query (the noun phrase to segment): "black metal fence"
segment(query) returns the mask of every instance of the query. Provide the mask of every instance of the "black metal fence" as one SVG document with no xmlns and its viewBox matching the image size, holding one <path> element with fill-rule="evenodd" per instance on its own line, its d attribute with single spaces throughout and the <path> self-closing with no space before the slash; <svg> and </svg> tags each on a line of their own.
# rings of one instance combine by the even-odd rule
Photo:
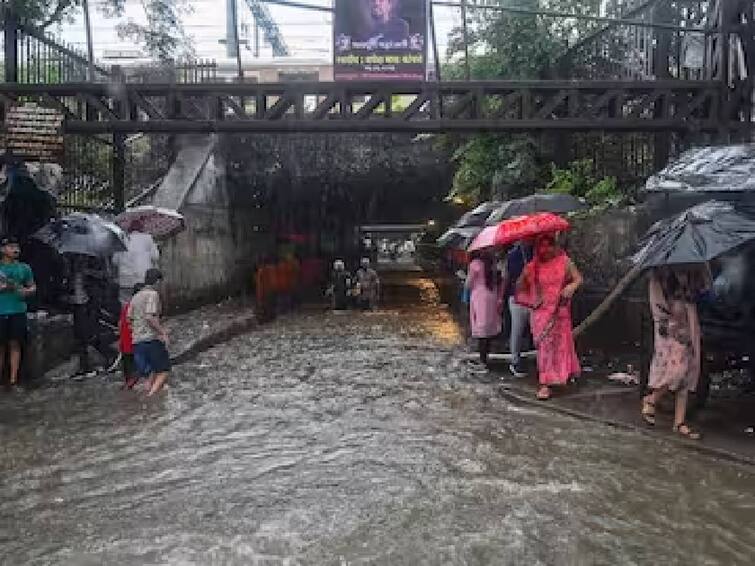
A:
<svg viewBox="0 0 755 566">
<path fill-rule="evenodd" d="M 709 77 L 707 54 L 711 35 L 706 29 L 709 4 L 708 0 L 617 0 L 606 4 L 609 16 L 622 21 L 604 26 L 576 42 L 557 63 L 556 67 L 563 78 L 597 80 L 701 80 Z M 684 136 L 668 133 L 657 134 L 643 133 L 611 134 L 594 133 L 590 134 L 571 134 L 569 142 L 564 144 L 573 160 L 592 159 L 598 174 L 616 176 L 624 186 L 638 185 L 672 157 L 687 148 L 690 144 L 704 142 L 702 134 Z"/>
<path fill-rule="evenodd" d="M 64 140 L 64 155 L 62 164 L 63 182 L 58 197 L 59 207 L 66 210 L 116 212 L 120 202 L 129 203 L 156 186 L 169 169 L 175 154 L 171 136 L 163 135 L 136 135 L 123 139 L 123 152 L 116 152 L 113 138 L 109 136 L 66 134 Z M 0 19 L 7 37 L 12 38 L 0 52 L 0 76 L 10 82 L 56 84 L 88 82 L 90 69 L 87 56 L 77 49 L 34 28 L 6 17 Z M 201 59 L 160 66 L 151 65 L 129 71 L 125 79 L 132 82 L 165 82 L 198 83 L 219 81 L 215 60 Z M 100 65 L 93 65 L 94 82 L 106 82 L 112 79 L 112 71 Z M 115 167 L 115 160 L 122 154 L 123 168 Z M 125 172 L 120 182 L 113 177 L 121 169 Z M 116 198 L 116 189 L 123 186 L 123 195 Z"/>
<path fill-rule="evenodd" d="M 706 78 L 709 64 L 706 57 L 709 48 L 710 34 L 706 32 L 708 0 L 628 0 L 615 3 L 613 16 L 622 21 L 607 25 L 575 43 L 558 62 L 560 73 L 569 78 L 594 79 L 630 79 L 638 80 L 671 79 L 697 80 Z"/>
</svg>

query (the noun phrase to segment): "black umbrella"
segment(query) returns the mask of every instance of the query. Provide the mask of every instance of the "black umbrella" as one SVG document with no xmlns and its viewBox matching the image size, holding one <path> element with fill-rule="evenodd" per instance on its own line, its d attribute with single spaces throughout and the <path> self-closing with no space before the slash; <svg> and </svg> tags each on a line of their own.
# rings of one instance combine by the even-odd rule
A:
<svg viewBox="0 0 755 566">
<path fill-rule="evenodd" d="M 561 214 L 578 211 L 587 208 L 585 201 L 568 194 L 542 194 L 538 193 L 525 197 L 505 202 L 492 211 L 486 220 L 486 226 L 494 225 L 510 218 L 540 212 L 549 212 Z"/>
<path fill-rule="evenodd" d="M 481 204 L 471 211 L 464 214 L 454 226 L 455 228 L 476 227 L 483 227 L 486 220 L 493 210 L 500 206 L 501 203 L 497 201 L 489 201 Z"/>
<path fill-rule="evenodd" d="M 731 203 L 716 201 L 709 201 L 688 209 L 679 215 L 671 218 L 662 220 L 653 225 L 643 238 L 640 251 L 631 258 L 635 264 L 647 268 L 665 265 L 704 263 L 728 252 L 737 247 L 755 239 L 755 217 L 735 208 Z"/>
<path fill-rule="evenodd" d="M 59 219 L 54 220 L 35 233 L 32 237 L 52 247 L 62 254 L 77 254 L 95 257 L 108 257 L 116 252 L 127 250 L 127 237 L 120 228 L 96 215 L 78 213 L 74 213 Z"/>
<path fill-rule="evenodd" d="M 479 227 L 470 226 L 462 228 L 452 228 L 448 230 L 436 240 L 437 245 L 444 248 L 466 249 L 466 248 L 483 229 Z"/>
</svg>

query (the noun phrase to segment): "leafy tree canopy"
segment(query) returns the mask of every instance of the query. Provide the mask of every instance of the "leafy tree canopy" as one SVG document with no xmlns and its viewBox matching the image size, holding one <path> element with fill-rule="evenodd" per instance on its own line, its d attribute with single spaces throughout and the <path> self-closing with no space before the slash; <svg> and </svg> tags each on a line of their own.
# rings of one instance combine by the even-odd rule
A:
<svg viewBox="0 0 755 566">
<path fill-rule="evenodd" d="M 146 24 L 130 21 L 118 26 L 120 37 L 127 37 L 143 45 L 147 52 L 158 59 L 165 60 L 191 52 L 191 43 L 183 27 L 180 16 L 189 9 L 189 0 L 139 0 L 146 17 Z M 20 19 L 42 29 L 71 20 L 81 9 L 82 0 L 7 0 L 7 4 L 19 15 Z M 96 7 L 107 17 L 123 17 L 128 0 L 106 0 L 97 3 Z M 95 2 L 90 0 L 90 8 L 94 8 Z"/>
<path fill-rule="evenodd" d="M 500 11 L 470 9 L 468 30 L 470 59 L 470 74 L 473 79 L 505 79 L 512 80 L 541 79 L 553 76 L 558 59 L 572 44 L 595 29 L 596 23 L 581 20 L 522 14 Z M 550 172 L 533 137 L 522 134 L 478 134 L 471 137 L 457 148 L 453 157 L 458 167 L 450 196 L 471 203 L 490 198 L 511 198 L 542 188 L 549 182 Z M 499 0 L 498 4 L 533 10 L 544 10 L 580 14 L 598 14 L 601 0 Z M 443 70 L 443 80 L 464 79 L 465 71 L 463 29 L 459 28 L 453 31 L 447 55 L 450 62 Z"/>
</svg>

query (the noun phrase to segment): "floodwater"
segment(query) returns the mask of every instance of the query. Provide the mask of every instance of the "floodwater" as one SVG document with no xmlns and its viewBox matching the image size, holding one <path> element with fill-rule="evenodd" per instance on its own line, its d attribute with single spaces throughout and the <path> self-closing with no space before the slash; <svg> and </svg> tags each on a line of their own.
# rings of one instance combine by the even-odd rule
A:
<svg viewBox="0 0 755 566">
<path fill-rule="evenodd" d="M 593 564 L 750 565 L 755 558 L 755 471 L 638 435 L 511 404 L 460 362 L 459 332 L 448 313 L 434 303 L 433 289 L 424 280 L 415 280 L 423 304 L 372 314 L 307 312 L 287 317 L 214 349 L 178 369 L 169 392 L 154 400 L 118 390 L 116 383 L 73 383 L 0 397 L 0 562 L 7 564 L 362 565 Z"/>
</svg>

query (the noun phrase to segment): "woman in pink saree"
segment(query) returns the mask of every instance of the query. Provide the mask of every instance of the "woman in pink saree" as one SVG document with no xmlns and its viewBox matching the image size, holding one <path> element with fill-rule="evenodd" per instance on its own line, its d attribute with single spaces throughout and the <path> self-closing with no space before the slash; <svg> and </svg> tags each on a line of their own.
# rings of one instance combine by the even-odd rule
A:
<svg viewBox="0 0 755 566">
<path fill-rule="evenodd" d="M 702 436 L 685 422 L 688 393 L 695 391 L 700 375 L 701 349 L 701 336 L 699 319 L 695 302 L 697 294 L 706 287 L 706 277 L 701 269 L 663 267 L 654 269 L 649 284 L 649 300 L 654 323 L 654 353 L 649 372 L 648 388 L 652 391 L 643 398 L 642 417 L 648 425 L 655 425 L 655 406 L 667 392 L 675 393 L 675 408 L 673 430 L 680 435 L 696 440 Z"/>
<path fill-rule="evenodd" d="M 518 283 L 516 299 L 518 303 L 531 308 L 531 328 L 537 351 L 539 386 L 537 397 L 541 400 L 549 399 L 552 385 L 565 385 L 571 377 L 578 376 L 581 370 L 572 335 L 571 299 L 584 280 L 570 258 L 556 245 L 554 236 L 548 235 L 539 237 L 535 244 L 535 257 L 526 267 Z"/>
</svg>

